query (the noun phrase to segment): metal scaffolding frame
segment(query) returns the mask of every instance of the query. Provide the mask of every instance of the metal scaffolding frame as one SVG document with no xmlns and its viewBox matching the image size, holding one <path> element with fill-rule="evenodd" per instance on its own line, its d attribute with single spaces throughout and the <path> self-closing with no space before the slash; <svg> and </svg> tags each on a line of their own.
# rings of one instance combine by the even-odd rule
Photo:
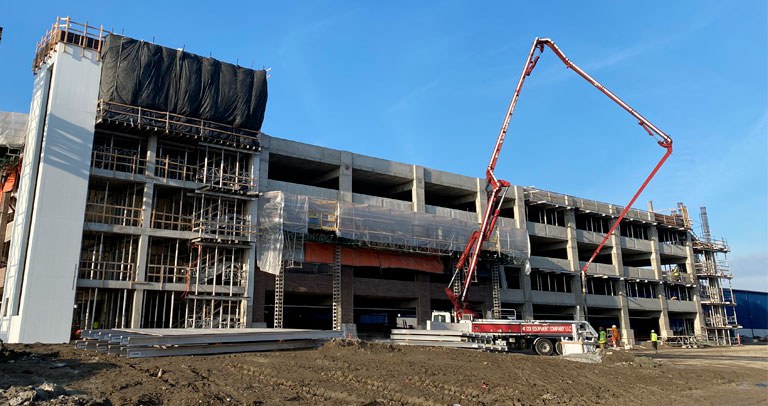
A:
<svg viewBox="0 0 768 406">
<path fill-rule="evenodd" d="M 106 180 L 91 181 L 89 186 L 85 212 L 85 222 L 99 223 L 104 224 L 137 227 L 142 227 L 142 206 L 144 185 L 135 183 L 125 183 Z"/>
<path fill-rule="evenodd" d="M 75 301 L 73 319 L 73 326 L 81 329 L 100 328 L 124 328 L 129 327 L 131 310 L 133 303 L 133 292 L 128 289 L 108 289 L 95 287 L 97 288 L 81 288 L 77 290 Z"/>
<path fill-rule="evenodd" d="M 128 281 L 135 281 L 139 238 L 137 235 L 97 233 L 86 233 L 83 238 L 78 275 L 80 279 L 95 280 Z"/>
</svg>

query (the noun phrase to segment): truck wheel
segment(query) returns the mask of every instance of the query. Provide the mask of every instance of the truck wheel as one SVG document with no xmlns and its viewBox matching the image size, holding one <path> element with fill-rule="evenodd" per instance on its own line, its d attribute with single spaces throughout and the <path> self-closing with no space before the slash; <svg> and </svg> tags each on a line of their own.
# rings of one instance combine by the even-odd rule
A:
<svg viewBox="0 0 768 406">
<path fill-rule="evenodd" d="M 554 346 L 550 340 L 542 338 L 538 340 L 534 343 L 534 347 L 537 354 L 545 356 L 548 356 L 552 354 L 554 350 Z"/>
<path fill-rule="evenodd" d="M 561 340 L 557 340 L 555 344 L 555 353 L 558 355 L 563 355 L 563 343 Z"/>
</svg>

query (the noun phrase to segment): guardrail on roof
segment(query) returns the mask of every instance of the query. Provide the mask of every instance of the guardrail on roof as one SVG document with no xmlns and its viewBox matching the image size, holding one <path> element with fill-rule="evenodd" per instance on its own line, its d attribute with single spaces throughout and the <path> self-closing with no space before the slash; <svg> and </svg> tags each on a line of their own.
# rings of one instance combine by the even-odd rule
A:
<svg viewBox="0 0 768 406">
<path fill-rule="evenodd" d="M 103 26 L 91 26 L 86 22 L 85 24 L 73 22 L 70 17 L 57 17 L 56 21 L 36 45 L 36 50 L 32 68 L 36 71 L 59 42 L 78 46 L 84 49 L 89 49 L 100 51 L 103 43 L 104 38 L 111 32 L 104 30 Z"/>
</svg>

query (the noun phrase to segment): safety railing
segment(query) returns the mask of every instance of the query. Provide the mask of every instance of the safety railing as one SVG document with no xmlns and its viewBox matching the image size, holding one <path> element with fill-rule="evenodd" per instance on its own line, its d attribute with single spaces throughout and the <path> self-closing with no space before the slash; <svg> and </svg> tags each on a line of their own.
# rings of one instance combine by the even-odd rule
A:
<svg viewBox="0 0 768 406">
<path fill-rule="evenodd" d="M 204 166 L 197 173 L 197 177 L 196 181 L 210 187 L 216 188 L 218 190 L 222 190 L 234 192 L 248 192 L 257 188 L 257 181 L 246 171 L 229 171 L 225 168 Z"/>
<path fill-rule="evenodd" d="M 81 260 L 78 275 L 80 279 L 97 280 L 126 281 L 133 281 L 134 278 L 135 264 L 123 262 L 115 262 L 92 260 Z"/>
<path fill-rule="evenodd" d="M 235 127 L 228 125 L 196 118 L 188 117 L 168 112 L 158 111 L 105 100 L 98 101 L 97 116 L 97 123 L 116 123 L 140 130 L 160 132 L 170 135 L 188 137 L 201 141 L 238 148 L 257 151 L 260 149 L 259 132 Z"/>
<path fill-rule="evenodd" d="M 187 181 L 194 182 L 197 178 L 198 168 L 194 165 L 187 164 L 184 160 L 179 158 L 164 157 L 155 159 L 155 176 L 159 178 L 173 180 Z"/>
<path fill-rule="evenodd" d="M 147 264 L 147 273 L 146 278 L 147 282 L 170 283 L 187 283 L 189 272 L 189 268 L 185 266 L 160 265 L 156 264 Z"/>
<path fill-rule="evenodd" d="M 139 156 L 139 150 L 115 148 L 103 145 L 96 145 L 93 150 L 91 167 L 97 169 L 128 173 L 133 174 L 144 174 L 146 166 L 146 159 Z"/>
<path fill-rule="evenodd" d="M 326 231 L 336 231 L 338 228 L 338 215 L 334 213 L 329 213 L 314 211 L 307 211 L 308 227 L 312 229 L 318 229 Z"/>
<path fill-rule="evenodd" d="M 95 50 L 100 52 L 104 39 L 110 32 L 104 30 L 103 26 L 93 26 L 86 23 L 84 24 L 71 21 L 70 17 L 57 17 L 57 20 L 36 45 L 36 49 L 35 56 L 33 60 L 33 71 L 36 71 L 59 42 L 78 46 L 82 48 Z"/>
<path fill-rule="evenodd" d="M 532 188 L 525 188 L 525 198 L 530 201 L 536 203 L 545 203 L 563 207 L 569 207 L 578 208 L 587 212 L 593 212 L 608 215 L 615 215 L 621 212 L 625 207 L 572 196 L 554 192 Z M 655 222 L 661 224 L 672 226 L 683 229 L 691 229 L 691 224 L 681 215 L 668 215 L 649 212 L 633 208 L 629 210 L 626 216 L 628 219 L 632 219 Z"/>
<path fill-rule="evenodd" d="M 707 241 L 703 240 L 697 238 L 693 240 L 693 248 L 698 249 L 709 250 L 723 252 L 729 252 L 730 250 L 728 243 L 725 239 L 711 239 Z"/>
<path fill-rule="evenodd" d="M 199 238 L 222 240 L 240 240 L 251 241 L 258 229 L 251 224 L 249 216 L 235 216 L 235 217 L 200 219 L 195 219 L 192 224 L 192 231 L 199 233 Z"/>
<path fill-rule="evenodd" d="M 180 231 L 192 231 L 192 224 L 193 220 L 191 215 L 168 213 L 153 211 L 151 217 L 151 228 L 160 229 Z"/>
<path fill-rule="evenodd" d="M 88 202 L 86 206 L 85 217 L 86 222 L 135 227 L 140 227 L 142 224 L 142 211 L 141 207 L 137 207 L 114 205 L 104 203 Z"/>
</svg>

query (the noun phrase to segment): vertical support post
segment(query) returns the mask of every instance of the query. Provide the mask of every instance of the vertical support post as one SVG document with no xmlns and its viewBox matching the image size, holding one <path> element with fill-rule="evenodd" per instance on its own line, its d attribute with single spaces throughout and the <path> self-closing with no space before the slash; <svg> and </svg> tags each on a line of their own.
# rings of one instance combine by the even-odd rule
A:
<svg viewBox="0 0 768 406">
<path fill-rule="evenodd" d="M 332 312 L 333 322 L 332 329 L 337 331 L 341 330 L 342 320 L 342 287 L 341 281 L 342 277 L 341 260 L 341 245 L 335 245 L 334 250 L 334 260 L 332 272 L 333 272 L 332 279 L 333 283 L 332 292 Z"/>
<path fill-rule="evenodd" d="M 576 216 L 573 209 L 569 209 L 564 212 L 567 243 L 566 248 L 569 265 L 570 270 L 573 276 L 571 279 L 571 288 L 574 296 L 574 300 L 578 309 L 583 309 L 577 314 L 577 309 L 574 309 L 574 316 L 578 316 L 582 320 L 586 320 L 587 315 L 586 290 L 586 274 L 580 271 L 580 264 L 578 252 L 577 234 L 576 227 Z"/>
<path fill-rule="evenodd" d="M 696 274 L 695 259 L 695 255 L 690 234 L 687 234 L 685 246 L 686 254 L 686 270 L 690 275 L 694 284 L 693 295 L 693 300 L 696 306 L 697 312 L 694 321 L 694 331 L 696 336 L 701 336 L 706 334 L 703 311 L 702 307 L 700 294 L 701 284 Z"/>
<path fill-rule="evenodd" d="M 284 285 L 285 269 L 284 265 L 281 265 L 279 272 L 275 277 L 275 288 L 274 319 L 274 323 L 273 327 L 277 329 L 283 328 L 283 317 L 284 295 Z"/>
<path fill-rule="evenodd" d="M 619 314 L 621 334 L 623 340 L 628 346 L 633 346 L 635 342 L 634 332 L 630 327 L 630 320 L 625 275 L 621 250 L 620 237 L 619 232 L 611 233 L 608 242 L 606 246 L 610 246 L 611 250 L 611 256 L 615 274 L 625 276 L 618 281 L 618 287 L 620 302 Z M 615 215 L 616 209 L 612 207 L 611 209 L 612 215 Z M 618 222 L 618 217 L 613 220 Z"/>
<path fill-rule="evenodd" d="M 660 336 L 667 338 L 674 336 L 674 332 L 671 330 L 667 299 L 665 291 L 664 279 L 662 269 L 659 244 L 658 231 L 655 226 L 651 226 L 649 234 L 651 241 L 651 263 L 654 273 L 655 279 L 659 281 L 654 287 L 656 295 L 660 302 L 661 311 L 659 321 Z"/>
<path fill-rule="evenodd" d="M 352 179 L 353 175 L 352 170 L 353 163 L 352 154 L 346 151 L 341 151 L 340 156 L 339 179 L 339 200 L 343 202 L 352 202 L 353 191 L 352 184 Z"/>
<path fill-rule="evenodd" d="M 425 193 L 424 186 L 425 188 L 424 174 L 425 170 L 423 166 L 413 165 L 412 168 L 413 172 L 412 191 L 411 189 L 412 199 L 413 211 L 424 213 L 425 211 Z"/>
</svg>

